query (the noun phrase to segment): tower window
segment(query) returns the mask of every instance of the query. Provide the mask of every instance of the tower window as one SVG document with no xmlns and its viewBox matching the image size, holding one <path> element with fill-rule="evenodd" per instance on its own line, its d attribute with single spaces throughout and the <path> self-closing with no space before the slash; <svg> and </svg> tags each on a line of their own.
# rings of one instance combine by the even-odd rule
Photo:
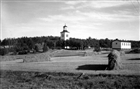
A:
<svg viewBox="0 0 140 89">
<path fill-rule="evenodd" d="M 68 37 L 68 34 L 65 36 Z"/>
<path fill-rule="evenodd" d="M 64 34 L 60 35 L 63 37 L 64 37 Z"/>
</svg>

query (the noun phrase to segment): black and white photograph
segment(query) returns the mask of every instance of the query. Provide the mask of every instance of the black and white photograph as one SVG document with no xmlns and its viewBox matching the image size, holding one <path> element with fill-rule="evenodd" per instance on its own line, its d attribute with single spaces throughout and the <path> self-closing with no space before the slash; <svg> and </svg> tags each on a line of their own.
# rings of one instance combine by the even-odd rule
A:
<svg viewBox="0 0 140 89">
<path fill-rule="evenodd" d="M 140 0 L 0 0 L 0 89 L 140 89 L 140 21 Z"/>
</svg>

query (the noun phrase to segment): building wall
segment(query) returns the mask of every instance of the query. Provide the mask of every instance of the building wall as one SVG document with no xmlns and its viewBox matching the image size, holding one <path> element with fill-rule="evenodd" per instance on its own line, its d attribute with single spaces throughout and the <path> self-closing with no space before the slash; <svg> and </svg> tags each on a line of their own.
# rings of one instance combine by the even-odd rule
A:
<svg viewBox="0 0 140 89">
<path fill-rule="evenodd" d="M 113 42 L 112 43 L 112 48 L 115 49 L 120 49 L 121 47 L 120 41 L 115 41 Z"/>
<path fill-rule="evenodd" d="M 68 40 L 69 38 L 69 33 L 65 32 L 63 33 L 61 33 L 61 39 L 64 40 Z"/>
<path fill-rule="evenodd" d="M 61 39 L 64 40 L 64 33 L 60 33 L 61 35 Z"/>
<path fill-rule="evenodd" d="M 65 33 L 65 40 L 69 40 L 69 33 Z"/>
<path fill-rule="evenodd" d="M 131 49 L 131 43 L 129 42 L 125 42 L 116 41 L 112 42 L 112 48 L 117 49 Z"/>
<path fill-rule="evenodd" d="M 121 49 L 131 49 L 131 43 L 129 42 L 121 42 Z"/>
</svg>

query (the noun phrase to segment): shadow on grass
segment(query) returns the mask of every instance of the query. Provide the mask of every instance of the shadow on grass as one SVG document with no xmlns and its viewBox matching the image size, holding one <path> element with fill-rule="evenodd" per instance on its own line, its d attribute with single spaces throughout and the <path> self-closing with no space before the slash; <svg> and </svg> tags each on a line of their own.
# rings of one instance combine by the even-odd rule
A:
<svg viewBox="0 0 140 89">
<path fill-rule="evenodd" d="M 126 59 L 129 60 L 140 60 L 140 58 L 132 58 L 130 59 Z"/>
<path fill-rule="evenodd" d="M 105 70 L 107 66 L 108 65 L 102 64 L 86 64 L 88 65 L 84 65 L 78 66 L 79 67 L 75 70 Z"/>
</svg>

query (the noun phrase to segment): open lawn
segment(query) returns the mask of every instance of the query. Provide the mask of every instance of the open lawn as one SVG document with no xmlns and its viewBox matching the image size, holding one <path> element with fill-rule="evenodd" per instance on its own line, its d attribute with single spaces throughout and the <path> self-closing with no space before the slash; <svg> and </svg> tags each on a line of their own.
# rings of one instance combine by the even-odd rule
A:
<svg viewBox="0 0 140 89">
<path fill-rule="evenodd" d="M 28 55 L 22 55 L 26 59 L 19 58 L 21 59 L 14 59 L 14 61 L 1 61 L 0 63 L 2 71 L 3 70 L 14 70 L 31 71 L 49 71 L 54 72 L 52 71 L 63 72 L 79 72 L 96 73 L 113 73 L 134 74 L 140 74 L 140 58 L 139 54 L 126 54 L 122 56 L 122 60 L 123 68 L 124 69 L 117 71 L 118 70 L 110 71 L 105 70 L 105 66 L 106 67 L 108 62 L 107 55 L 109 55 L 104 52 L 103 52 L 99 54 L 95 54 L 88 56 L 85 55 L 85 52 L 89 54 L 90 54 L 93 52 L 89 50 L 84 51 L 80 51 L 62 50 L 58 50 L 52 53 L 50 58 L 49 61 L 43 57 L 41 56 L 44 55 L 45 57 L 45 54 L 48 55 L 47 53 L 34 54 Z M 36 59 L 40 61 L 34 61 L 34 56 L 37 56 L 35 55 L 39 55 L 38 59 Z M 32 56 L 33 58 L 31 58 L 33 61 L 31 62 L 30 63 L 30 56 Z M 23 62 L 23 60 L 27 60 L 28 58 L 29 62 Z M 62 55 L 62 54 L 64 54 L 63 58 Z M 83 54 L 84 55 L 79 55 L 79 54 Z M 28 57 L 29 55 L 29 59 Z M 42 58 L 44 59 L 41 59 Z"/>
<path fill-rule="evenodd" d="M 0 62 L 1 72 L 1 83 L 0 88 L 2 85 L 3 89 L 9 89 L 8 86 L 11 89 L 60 89 L 91 89 L 96 88 L 109 89 L 107 88 L 114 89 L 122 89 L 127 88 L 131 89 L 134 88 L 139 89 L 140 87 L 139 85 L 140 81 L 140 55 L 138 54 L 126 54 L 122 56 L 121 55 L 122 59 L 123 69 L 119 70 L 115 70 L 109 71 L 104 69 L 106 68 L 108 61 L 107 57 L 108 53 L 107 52 L 103 52 L 98 54 L 94 54 L 91 50 L 81 51 L 62 50 L 58 50 L 50 54 L 50 60 L 45 61 L 41 61 L 23 62 L 23 59 L 16 59 L 12 61 L 2 61 Z M 78 78 L 78 77 L 81 73 L 85 74 Z M 26 71 L 30 71 L 31 72 L 26 72 Z"/>
</svg>

